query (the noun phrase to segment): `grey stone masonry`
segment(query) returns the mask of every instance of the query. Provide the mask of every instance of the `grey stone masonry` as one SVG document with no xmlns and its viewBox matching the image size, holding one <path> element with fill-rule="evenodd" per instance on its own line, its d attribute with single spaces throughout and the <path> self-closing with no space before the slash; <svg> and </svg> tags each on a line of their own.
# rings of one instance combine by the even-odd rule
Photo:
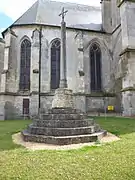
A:
<svg viewBox="0 0 135 180">
<path fill-rule="evenodd" d="M 33 120 L 33 124 L 29 125 L 27 129 L 22 132 L 23 139 L 26 141 L 38 142 L 42 143 L 60 145 L 66 145 L 71 144 L 84 143 L 96 141 L 106 135 L 106 131 L 102 130 L 98 125 L 94 123 L 93 119 L 87 120 L 87 116 L 80 111 L 72 108 L 54 108 L 49 110 L 47 114 L 42 114 L 41 113 L 40 118 L 35 117 Z"/>
<path fill-rule="evenodd" d="M 22 135 L 25 141 L 30 141 L 51 144 L 60 145 L 64 145 L 81 143 L 92 142 L 97 140 L 105 135 L 106 135 L 106 131 L 103 130 L 97 125 L 93 121 L 86 121 L 85 119 L 87 118 L 85 114 L 78 110 L 74 109 L 73 96 L 73 91 L 67 88 L 66 65 L 66 25 L 64 21 L 64 17 L 66 12 L 63 7 L 61 15 L 62 15 L 61 34 L 61 69 L 60 84 L 60 88 L 56 89 L 53 101 L 52 102 L 52 109 L 49 110 L 48 113 L 42 114 L 40 112 L 40 116 L 33 119 L 33 124 L 29 125 L 27 129 L 28 130 L 22 131 Z"/>
<path fill-rule="evenodd" d="M 72 90 L 66 89 L 62 89 L 60 88 L 55 91 L 55 95 L 52 103 L 52 108 L 73 108 L 73 97 Z"/>
<path fill-rule="evenodd" d="M 61 63 L 60 80 L 60 88 L 67 88 L 67 81 L 66 68 L 67 70 L 66 65 L 66 24 L 64 20 L 65 14 L 68 12 L 63 10 L 65 9 L 63 7 L 62 11 L 63 12 L 59 15 L 62 16 L 61 29 L 61 59 L 60 63 Z"/>
<path fill-rule="evenodd" d="M 122 38 L 122 51 L 120 54 L 121 58 L 122 76 L 123 74 L 122 81 L 122 91 L 121 89 L 122 95 L 123 114 L 125 116 L 135 116 L 135 78 L 134 74 L 135 70 L 135 29 L 135 22 L 133 19 L 133 18 L 135 14 L 135 1 L 126 0 L 121 0 L 119 5 L 121 17 Z"/>
<path fill-rule="evenodd" d="M 97 140 L 106 135 L 106 131 L 102 130 L 97 124 L 95 124 L 93 120 L 87 120 L 87 118 L 86 114 L 81 112 L 81 110 L 78 110 L 73 107 L 73 95 L 72 90 L 66 89 L 60 89 L 60 88 L 56 90 L 54 98 L 52 104 L 52 109 L 49 109 L 47 113 L 40 113 L 40 116 L 38 116 L 33 118 L 33 124 L 29 125 L 27 129 L 22 132 L 23 139 L 26 141 L 38 142 L 43 143 L 59 145 L 64 145 L 82 143 L 97 141 Z"/>
<path fill-rule="evenodd" d="M 37 83 L 39 79 L 39 31 L 40 30 L 36 29 L 33 31 L 32 38 L 32 49 L 31 58 L 32 56 L 31 61 L 31 92 L 38 92 L 39 88 L 39 84 Z"/>
</svg>

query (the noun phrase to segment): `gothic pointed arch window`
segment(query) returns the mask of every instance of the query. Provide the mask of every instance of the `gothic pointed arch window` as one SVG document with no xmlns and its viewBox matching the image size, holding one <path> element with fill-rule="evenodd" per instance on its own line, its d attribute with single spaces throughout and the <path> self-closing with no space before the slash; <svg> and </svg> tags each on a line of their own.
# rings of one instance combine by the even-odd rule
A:
<svg viewBox="0 0 135 180">
<path fill-rule="evenodd" d="M 56 40 L 53 40 L 51 47 L 51 89 L 55 89 L 59 88 L 60 78 L 60 53 L 61 43 L 59 39 L 54 39 Z"/>
<path fill-rule="evenodd" d="M 102 80 L 101 67 L 101 51 L 99 45 L 96 43 L 94 43 L 90 48 L 90 69 L 91 85 L 91 91 L 96 92 L 100 92 L 102 89 L 102 83 L 101 78 Z"/>
<path fill-rule="evenodd" d="M 31 43 L 28 39 L 24 39 L 21 44 L 20 57 L 20 82 L 19 86 L 20 90 L 30 90 L 30 66 L 31 62 L 30 64 L 31 60 Z"/>
</svg>

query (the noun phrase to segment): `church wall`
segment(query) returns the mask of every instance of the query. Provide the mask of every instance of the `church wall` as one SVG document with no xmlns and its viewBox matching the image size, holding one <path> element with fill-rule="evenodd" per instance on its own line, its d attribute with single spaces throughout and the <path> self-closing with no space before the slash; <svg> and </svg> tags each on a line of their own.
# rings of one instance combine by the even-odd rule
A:
<svg viewBox="0 0 135 180">
<path fill-rule="evenodd" d="M 113 83 L 112 86 L 112 91 L 114 91 L 117 95 L 117 107 L 120 112 L 122 109 L 122 102 L 121 104 L 122 99 L 121 95 L 122 83 L 122 76 L 121 61 L 120 54 L 122 50 L 122 41 L 121 28 L 120 26 L 117 30 L 117 31 L 114 32 L 112 36 L 112 51 L 113 55 L 111 72 L 111 78 Z"/>
<path fill-rule="evenodd" d="M 13 116 L 14 112 L 14 97 L 12 96 L 7 96 L 1 95 L 0 98 L 0 103 L 1 101 L 0 106 L 0 119 L 3 120 L 8 119 L 9 116 L 10 118 L 11 119 L 15 119 L 13 118 L 14 114 Z"/>
<path fill-rule="evenodd" d="M 112 57 L 111 50 L 112 46 L 110 42 L 111 41 L 111 37 L 109 35 L 105 35 L 98 33 L 89 32 L 85 32 L 74 30 L 73 31 L 69 30 L 68 32 L 67 30 L 67 72 L 68 86 L 74 91 L 72 92 L 76 94 L 74 98 L 75 103 L 75 107 L 84 110 L 82 111 L 86 111 L 87 102 L 86 99 L 86 95 L 84 94 L 89 94 L 91 93 L 90 88 L 90 70 L 89 47 L 90 43 L 94 42 L 98 42 L 101 48 L 102 54 L 102 79 L 103 91 L 109 91 L 112 86 L 111 75 L 111 65 Z M 48 37 L 51 37 L 50 42 L 56 37 L 60 37 L 59 30 L 54 30 L 51 32 L 46 29 L 44 33 L 45 33 L 47 38 L 47 34 L 47 33 L 51 34 Z M 116 106 L 115 98 L 110 98 L 110 104 Z M 82 71 L 86 74 L 83 76 L 79 76 L 79 71 Z M 84 46 L 84 52 L 82 52 L 81 48 L 83 48 Z M 101 102 L 101 106 L 100 109 L 103 109 L 102 104 Z M 93 107 L 89 106 L 87 106 L 91 109 Z M 50 83 L 48 80 L 48 85 L 50 85 Z M 91 99 L 87 98 L 89 102 Z M 95 98 L 93 96 L 93 102 Z"/>
<path fill-rule="evenodd" d="M 104 111 L 105 106 L 104 101 L 104 97 L 99 97 L 97 93 L 97 95 L 92 95 L 90 88 L 90 67 L 89 62 L 90 64 L 89 53 L 89 48 L 91 43 L 93 42 L 97 42 L 100 46 L 102 54 L 102 84 L 103 92 L 108 93 L 112 93 L 112 94 L 116 93 L 116 97 L 108 97 L 106 101 L 106 107 L 107 109 L 107 105 L 113 105 L 115 109 L 116 113 L 121 111 L 121 91 L 120 93 L 121 87 L 121 80 L 118 67 L 119 59 L 119 55 L 121 51 L 121 40 L 122 42 L 121 35 L 121 31 L 119 28 L 114 34 L 112 37 L 108 35 L 101 34 L 91 33 L 90 32 L 84 35 L 84 49 L 85 47 L 84 53 L 84 57 L 85 77 L 85 92 L 90 95 L 86 96 L 86 110 L 88 111 L 92 111 L 97 110 Z"/>
<path fill-rule="evenodd" d="M 111 0 L 111 5 L 112 19 L 112 30 L 114 30 L 119 24 L 120 26 L 121 21 L 120 16 L 120 11 L 117 5 L 117 0 Z"/>
<path fill-rule="evenodd" d="M 134 17 L 135 13 L 135 2 L 133 1 L 129 2 L 131 1 L 124 1 L 119 8 L 120 10 L 121 18 L 122 34 L 122 46 L 124 51 L 127 48 L 133 48 L 134 50 L 135 46 L 135 25 L 133 17 Z"/>
<path fill-rule="evenodd" d="M 93 41 L 98 42 L 101 48 L 102 54 L 102 75 L 103 89 L 109 88 L 108 85 L 110 81 L 110 74 L 111 56 L 110 52 L 111 46 L 111 42 L 110 44 L 111 39 L 109 35 L 105 35 L 98 33 L 90 32 L 86 32 L 86 30 L 83 34 L 82 31 L 76 30 L 67 30 L 67 76 L 68 84 L 69 88 L 73 90 L 74 93 L 83 92 L 89 93 L 90 91 L 90 87 L 89 66 L 89 47 L 90 43 L 95 42 Z M 42 35 L 43 33 L 42 42 L 42 71 L 41 69 L 42 77 L 42 83 L 41 81 L 42 91 L 40 91 L 45 93 L 50 92 L 50 73 L 51 65 L 50 60 L 51 62 L 50 56 L 51 42 L 56 38 L 61 38 L 60 29 L 56 28 L 55 28 L 45 27 L 47 28 L 43 28 L 43 30 Z M 19 77 L 20 61 L 20 42 L 24 35 L 27 35 L 30 39 L 31 41 L 32 31 L 36 28 L 33 27 L 29 28 L 25 28 L 27 29 L 19 28 L 14 29 L 15 33 L 18 35 L 17 42 L 17 48 L 18 54 L 17 52 L 18 73 L 17 71 L 18 77 Z M 85 86 L 83 83 L 84 77 L 79 75 L 79 70 L 81 70 L 85 72 Z M 79 51 L 78 48 L 84 47 L 84 52 Z"/>
<path fill-rule="evenodd" d="M 79 77 L 78 68 L 79 70 L 78 66 L 83 63 L 83 56 L 80 56 L 80 53 L 78 51 L 78 45 L 76 40 L 75 42 L 75 38 L 78 32 L 73 30 L 74 31 L 68 30 L 70 31 L 67 31 L 67 71 L 67 77 L 69 88 L 73 89 L 74 92 L 80 91 L 77 86 L 77 89 L 76 87 L 80 81 Z M 55 28 L 45 27 L 47 28 L 43 28 L 42 35 L 43 35 L 42 40 L 42 59 L 41 66 L 42 66 L 41 73 L 42 75 L 41 80 L 42 78 L 41 86 L 42 92 L 47 93 L 45 92 L 50 92 L 50 64 L 50 54 L 51 42 L 56 38 L 61 38 L 60 28 Z M 17 42 L 17 61 L 18 67 L 17 78 L 17 82 L 19 82 L 20 61 L 20 42 L 24 35 L 27 35 L 32 42 L 31 35 L 32 37 L 32 31 L 37 27 L 35 26 L 36 27 L 31 27 L 24 29 L 22 28 L 24 27 L 18 28 L 14 28 L 15 33 L 18 35 Z M 79 88 L 82 89 L 82 86 Z M 79 79 L 77 82 L 77 78 Z M 80 57 L 78 58 L 79 55 Z"/>
<path fill-rule="evenodd" d="M 112 83 L 111 78 L 111 48 L 112 48 L 110 36 L 100 33 L 76 30 L 67 29 L 67 73 L 68 87 L 73 90 L 74 95 L 75 93 L 74 99 L 75 103 L 75 107 L 84 111 L 90 111 L 93 105 L 91 105 L 91 101 L 96 103 L 97 101 L 102 102 L 98 104 L 100 104 L 100 108 L 103 109 L 103 98 L 87 97 L 86 99 L 86 94 L 91 94 L 90 87 L 90 71 L 89 47 L 92 42 L 96 42 L 100 44 L 102 55 L 102 83 L 104 91 L 109 91 Z M 43 27 L 42 36 L 42 51 L 41 74 L 41 92 L 44 94 L 41 99 L 41 107 L 47 109 L 51 107 L 51 104 L 54 93 L 50 94 L 51 89 L 50 88 L 50 80 L 51 76 L 50 71 L 51 67 L 50 56 L 51 42 L 56 38 L 61 38 L 60 28 Z M 18 36 L 15 42 L 16 52 L 17 56 L 16 71 L 16 86 L 16 93 L 19 89 L 20 65 L 20 45 L 22 40 L 24 36 L 27 36 L 32 43 L 32 33 L 38 26 L 28 26 L 27 28 L 21 27 L 14 27 L 13 29 L 16 35 Z M 38 108 L 38 95 L 34 94 L 26 97 L 30 99 L 30 115 L 34 115 Z M 21 116 L 22 112 L 23 94 L 20 96 L 16 96 L 14 104 L 16 110 L 14 110 L 16 114 Z M 34 60 L 36 66 L 38 59 Z M 37 80 L 33 83 L 38 84 L 38 77 Z M 111 103 L 114 104 L 114 99 Z M 82 75 L 79 73 L 81 71 Z M 9 86 L 11 89 L 13 88 Z"/>
<path fill-rule="evenodd" d="M 22 108 L 21 100 L 20 96 L 19 98 L 15 96 L 10 95 L 6 95 L 2 94 L 4 95 L 1 94 L 0 99 L 0 120 L 11 120 L 18 119 L 20 118 L 22 114 L 21 110 Z M 19 105 L 20 103 L 20 107 Z"/>
<path fill-rule="evenodd" d="M 78 33 L 78 31 L 72 30 L 74 31 L 68 30 L 67 31 L 67 75 L 68 87 L 73 90 L 73 92 L 85 91 L 82 88 L 83 84 L 82 86 L 78 86 L 80 85 L 80 79 L 78 71 L 80 66 L 83 64 L 83 59 L 82 55 L 80 58 L 80 55 L 78 51 L 78 44 L 75 38 Z M 43 74 L 47 73 L 46 74 L 46 76 L 41 76 L 45 79 L 42 79 L 42 81 L 46 82 L 46 88 L 45 87 L 43 88 L 43 92 L 47 92 L 50 91 L 50 75 L 51 63 L 50 55 L 51 43 L 55 38 L 59 38 L 60 40 L 61 36 L 60 29 L 56 28 L 46 28 L 44 29 L 43 30 L 43 37 L 45 37 L 48 45 L 48 54 L 47 58 L 44 56 L 43 55 L 42 62 L 42 67 L 45 67 L 41 70 L 45 72 Z M 43 53 L 44 55 L 44 52 Z"/>
<path fill-rule="evenodd" d="M 13 30 L 17 36 L 16 40 L 15 44 L 16 42 L 16 62 L 17 60 L 16 67 L 16 92 L 20 91 L 19 90 L 20 73 L 20 53 L 21 43 L 25 37 L 29 39 L 30 41 L 31 42 L 32 42 L 32 38 L 30 37 L 32 37 L 32 33 L 33 29 L 32 27 L 27 28 L 21 27 L 19 28 L 18 26 L 17 28 L 13 28 Z"/>
<path fill-rule="evenodd" d="M 4 48 L 5 44 L 3 39 L 0 38 L 0 75 L 2 73 L 4 65 Z M 0 77 L 0 85 L 1 83 L 1 75 Z"/>
<path fill-rule="evenodd" d="M 122 50 L 122 39 L 121 30 L 121 26 L 113 33 L 112 38 L 112 51 L 113 55 L 112 64 L 112 71 L 115 75 L 117 79 L 119 77 L 119 73 L 118 75 L 119 72 L 116 71 L 118 71 L 118 67 L 117 69 L 119 62 L 120 58 L 120 54 Z"/>
<path fill-rule="evenodd" d="M 6 90 L 9 92 L 16 92 L 17 90 L 17 85 L 16 80 L 17 76 L 16 71 L 17 73 L 17 45 L 16 41 L 17 37 L 16 36 L 11 34 L 10 37 L 10 45 L 9 52 L 8 67 L 7 79 Z"/>
<path fill-rule="evenodd" d="M 114 30 L 120 25 L 121 21 L 120 15 L 120 11 L 117 5 L 118 5 L 117 2 L 119 1 L 115 0 L 101 0 L 102 8 L 102 17 L 103 29 L 107 32 L 111 33 Z"/>
<path fill-rule="evenodd" d="M 119 103 L 117 97 L 113 96 L 115 97 L 106 97 L 100 96 L 102 97 L 86 97 L 86 112 L 100 112 L 104 113 L 106 110 L 107 112 L 108 106 L 114 106 L 114 112 L 121 112 L 120 109 Z"/>
<path fill-rule="evenodd" d="M 84 63 L 85 81 L 85 91 L 86 93 L 90 93 L 91 92 L 90 87 L 91 82 L 90 81 L 90 63 L 89 52 L 90 46 L 93 42 L 97 42 L 99 44 L 101 51 L 102 55 L 101 60 L 102 78 L 102 87 L 103 91 L 108 91 L 110 86 L 110 78 L 111 60 L 111 56 L 110 52 L 111 48 L 111 42 L 110 44 L 111 39 L 110 36 L 105 35 L 96 33 L 87 32 L 84 36 Z"/>
<path fill-rule="evenodd" d="M 121 54 L 123 75 L 122 84 L 122 95 L 123 111 L 123 115 L 126 116 L 135 116 L 135 78 L 134 74 L 135 70 L 135 23 L 133 19 L 133 18 L 135 14 L 135 1 L 122 1 L 122 2 L 119 6 L 121 17 L 122 36 L 122 50 L 123 50 Z"/>
<path fill-rule="evenodd" d="M 112 11 L 111 6 L 111 0 L 101 0 L 101 4 L 102 14 L 102 26 L 104 31 L 110 33 L 112 30 L 112 16 L 111 9 Z"/>
</svg>

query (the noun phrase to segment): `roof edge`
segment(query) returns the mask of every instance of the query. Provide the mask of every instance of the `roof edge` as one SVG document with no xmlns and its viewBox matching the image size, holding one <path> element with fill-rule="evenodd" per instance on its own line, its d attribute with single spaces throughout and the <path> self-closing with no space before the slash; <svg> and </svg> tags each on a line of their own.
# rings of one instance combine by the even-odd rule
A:
<svg viewBox="0 0 135 180">
<path fill-rule="evenodd" d="M 42 24 L 34 23 L 32 24 L 22 24 L 16 25 L 18 24 L 15 25 L 13 24 L 8 28 L 3 31 L 2 34 L 2 35 L 4 39 L 4 35 L 8 30 L 10 28 L 14 27 L 18 27 L 21 26 L 19 27 L 24 26 L 35 26 L 36 25 L 41 26 L 56 27 L 60 28 L 60 26 L 56 25 Z M 79 28 L 75 27 L 69 27 L 71 26 L 65 28 L 70 29 L 74 29 L 84 31 L 95 32 L 99 33 L 108 34 L 110 35 L 112 33 L 108 33 L 103 30 L 99 31 L 98 30 L 86 29 Z"/>
</svg>

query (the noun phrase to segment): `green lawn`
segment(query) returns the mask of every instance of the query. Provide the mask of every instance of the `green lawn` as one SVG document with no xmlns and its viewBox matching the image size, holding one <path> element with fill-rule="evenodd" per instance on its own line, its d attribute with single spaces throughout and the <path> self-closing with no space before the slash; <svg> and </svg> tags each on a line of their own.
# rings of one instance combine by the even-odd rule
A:
<svg viewBox="0 0 135 180">
<path fill-rule="evenodd" d="M 22 147 L 12 143 L 11 135 L 16 132 L 18 132 L 26 127 L 30 122 L 25 120 L 19 121 L 10 121 L 0 122 L 0 180 L 135 180 L 135 119 L 123 118 L 111 118 L 111 117 L 106 120 L 103 118 L 96 118 L 96 122 L 100 124 L 103 128 L 119 136 L 120 136 L 121 140 L 116 142 L 97 147 L 86 147 L 78 150 L 60 151 L 29 151 Z"/>
</svg>

